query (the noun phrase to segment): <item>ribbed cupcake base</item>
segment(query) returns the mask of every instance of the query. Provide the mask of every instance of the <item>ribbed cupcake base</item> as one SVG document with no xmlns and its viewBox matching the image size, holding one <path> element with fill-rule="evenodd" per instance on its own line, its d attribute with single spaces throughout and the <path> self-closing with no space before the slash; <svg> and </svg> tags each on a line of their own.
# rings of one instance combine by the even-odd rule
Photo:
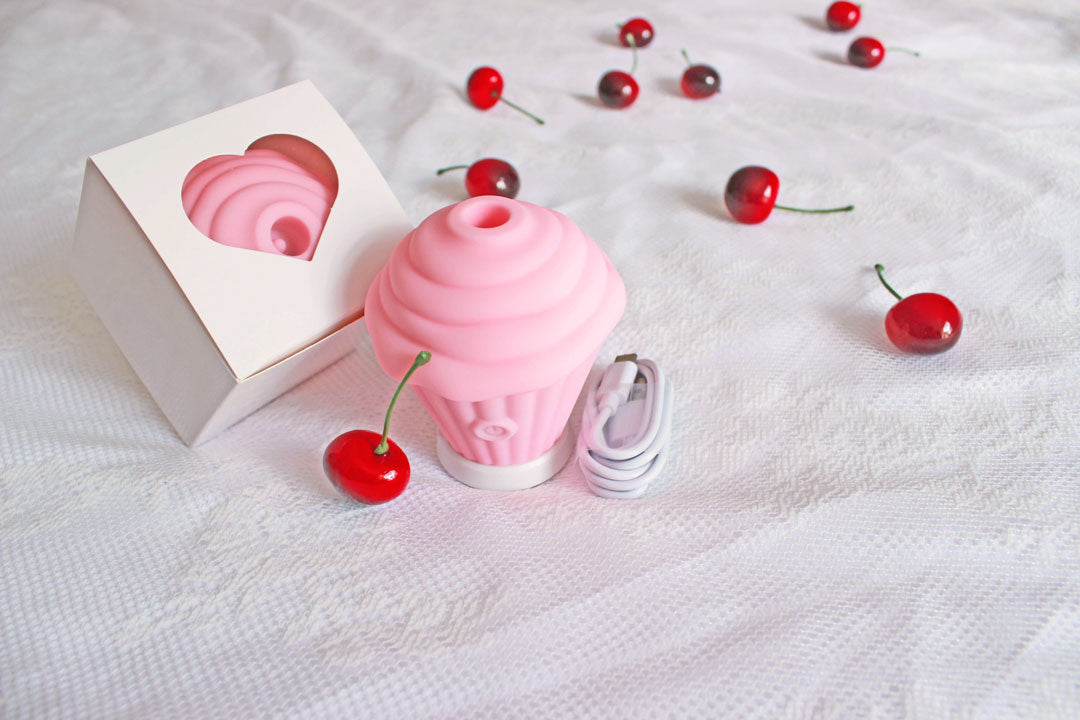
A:
<svg viewBox="0 0 1080 720">
<path fill-rule="evenodd" d="M 475 463 L 492 466 L 508 466 L 526 463 L 550 451 L 562 434 L 596 356 L 595 351 L 569 375 L 550 386 L 533 391 L 475 402 L 450 400 L 417 386 L 411 386 L 437 424 L 440 434 L 457 454 Z"/>
</svg>

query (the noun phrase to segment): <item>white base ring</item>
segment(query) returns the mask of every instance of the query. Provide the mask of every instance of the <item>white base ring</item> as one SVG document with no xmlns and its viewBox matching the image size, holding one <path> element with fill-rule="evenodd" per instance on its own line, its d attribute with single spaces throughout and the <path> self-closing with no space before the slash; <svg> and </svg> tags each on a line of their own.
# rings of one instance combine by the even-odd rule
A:
<svg viewBox="0 0 1080 720">
<path fill-rule="evenodd" d="M 549 451 L 530 461 L 514 465 L 486 465 L 469 460 L 456 452 L 439 433 L 437 440 L 437 456 L 447 473 L 464 484 L 477 489 L 502 491 L 521 490 L 537 486 L 554 476 L 567 462 L 573 452 L 574 442 L 566 430 Z"/>
</svg>

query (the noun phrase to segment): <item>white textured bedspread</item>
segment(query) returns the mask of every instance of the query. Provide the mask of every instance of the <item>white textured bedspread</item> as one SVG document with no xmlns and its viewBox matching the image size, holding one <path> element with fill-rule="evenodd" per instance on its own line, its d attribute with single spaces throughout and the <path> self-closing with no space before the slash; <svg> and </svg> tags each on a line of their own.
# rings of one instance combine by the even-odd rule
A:
<svg viewBox="0 0 1080 720">
<path fill-rule="evenodd" d="M 936 718 L 989 720 L 1080 717 L 1080 15 L 1074 2 L 995 0 L 866 2 L 856 31 L 833 35 L 821 23 L 828 0 L 625 4 L 584 1 L 466 2 L 3 0 L 0 12 L 0 710 L 2 718 Z M 600 357 L 633 351 L 659 362 L 679 391 L 672 463 L 641 501 L 606 501 L 590 494 L 574 464 L 540 488 L 508 495 L 471 490 L 446 477 L 436 462 L 434 425 L 411 394 L 400 402 L 392 433 L 412 458 L 414 481 L 399 500 L 371 509 L 344 502 L 321 473 L 321 449 L 343 430 L 378 427 L 392 387 L 366 346 L 196 450 L 182 445 L 66 271 L 85 156 L 308 77 L 354 129 L 414 221 L 464 196 L 461 174 L 435 178 L 434 169 L 491 155 L 512 161 L 523 178 L 520 198 L 565 212 L 605 249 L 628 285 L 628 310 Z M 955 300 L 966 322 L 958 345 L 939 357 L 901 355 L 887 341 L 882 320 L 893 302 L 871 269 L 879 261 L 900 292 L 938 291 Z M 781 203 L 807 206 L 856 205 L 853 213 L 816 216 L 777 212 L 759 227 L 734 224 L 720 199 L 730 173 L 748 163 L 769 166 L 781 177 Z M 640 99 L 625 112 L 602 108 L 594 97 L 601 73 L 631 64 L 613 26 L 638 13 L 653 21 L 657 39 L 639 55 Z M 503 71 L 506 96 L 547 119 L 542 127 L 504 106 L 482 114 L 464 101 L 465 78 L 483 63 Z M 680 96 L 681 48 L 721 71 L 723 94 L 698 103 Z M 860 33 L 923 51 L 920 59 L 893 52 L 869 72 L 845 64 L 846 45 Z"/>
</svg>

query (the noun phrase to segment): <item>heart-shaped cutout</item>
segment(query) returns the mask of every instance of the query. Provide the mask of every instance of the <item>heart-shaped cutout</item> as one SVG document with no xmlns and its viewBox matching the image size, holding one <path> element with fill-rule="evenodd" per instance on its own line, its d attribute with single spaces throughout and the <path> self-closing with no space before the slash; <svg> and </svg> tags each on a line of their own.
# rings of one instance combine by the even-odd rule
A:
<svg viewBox="0 0 1080 720">
<path fill-rule="evenodd" d="M 276 134 L 263 137 L 252 143 L 242 155 L 218 155 L 203 160 L 188 172 L 181 190 L 183 208 L 194 226 L 209 239 L 225 245 L 307 260 L 312 259 L 338 191 L 337 173 L 330 158 L 315 144 L 294 135 Z"/>
</svg>

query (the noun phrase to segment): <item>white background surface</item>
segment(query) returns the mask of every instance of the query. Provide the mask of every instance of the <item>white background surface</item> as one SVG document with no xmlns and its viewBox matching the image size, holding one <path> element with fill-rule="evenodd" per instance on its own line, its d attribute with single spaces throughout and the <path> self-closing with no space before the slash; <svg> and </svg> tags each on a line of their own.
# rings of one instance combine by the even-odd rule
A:
<svg viewBox="0 0 1080 720">
<path fill-rule="evenodd" d="M 873 72 L 839 63 L 852 36 L 823 31 L 821 2 L 549 3 L 273 2 L 221 4 L 6 0 L 0 10 L 0 713 L 4 717 L 463 717 L 1068 718 L 1080 714 L 1080 330 L 1077 234 L 1080 229 L 1080 26 L 1070 2 L 868 2 L 859 32 L 924 51 L 921 60 L 893 53 Z M 629 287 L 629 309 L 603 356 L 634 350 L 659 361 L 680 390 L 675 461 L 642 501 L 605 501 L 590 495 L 573 465 L 540 489 L 508 495 L 477 492 L 450 481 L 434 463 L 434 426 L 411 395 L 400 403 L 392 434 L 413 460 L 414 483 L 398 501 L 371 510 L 343 503 L 320 473 L 321 448 L 341 430 L 376 427 L 392 389 L 367 346 L 203 447 L 190 451 L 177 439 L 63 269 L 86 155 L 304 78 L 312 78 L 362 140 L 414 220 L 463 196 L 461 176 L 434 177 L 435 168 L 491 155 L 511 160 L 523 177 L 521 198 L 566 212 L 607 250 Z M 963 338 L 951 352 L 931 359 L 900 355 L 888 346 L 881 321 L 892 302 L 870 269 L 882 261 L 900 292 L 942 291 L 964 312 Z M 857 206 L 850 216 L 775 214 L 762 226 L 734 225 L 719 201 L 731 171 L 760 163 L 780 174 L 782 204 Z M 608 111 L 593 101 L 598 76 L 631 60 L 614 42 L 613 24 L 637 12 L 653 20 L 658 38 L 640 56 L 641 98 L 629 111 Z M 463 100 L 464 79 L 481 63 L 501 68 L 508 96 L 549 120 L 542 128 L 504 107 L 481 114 Z M 722 72 L 724 95 L 702 103 L 677 96 L 681 46 Z"/>
</svg>

